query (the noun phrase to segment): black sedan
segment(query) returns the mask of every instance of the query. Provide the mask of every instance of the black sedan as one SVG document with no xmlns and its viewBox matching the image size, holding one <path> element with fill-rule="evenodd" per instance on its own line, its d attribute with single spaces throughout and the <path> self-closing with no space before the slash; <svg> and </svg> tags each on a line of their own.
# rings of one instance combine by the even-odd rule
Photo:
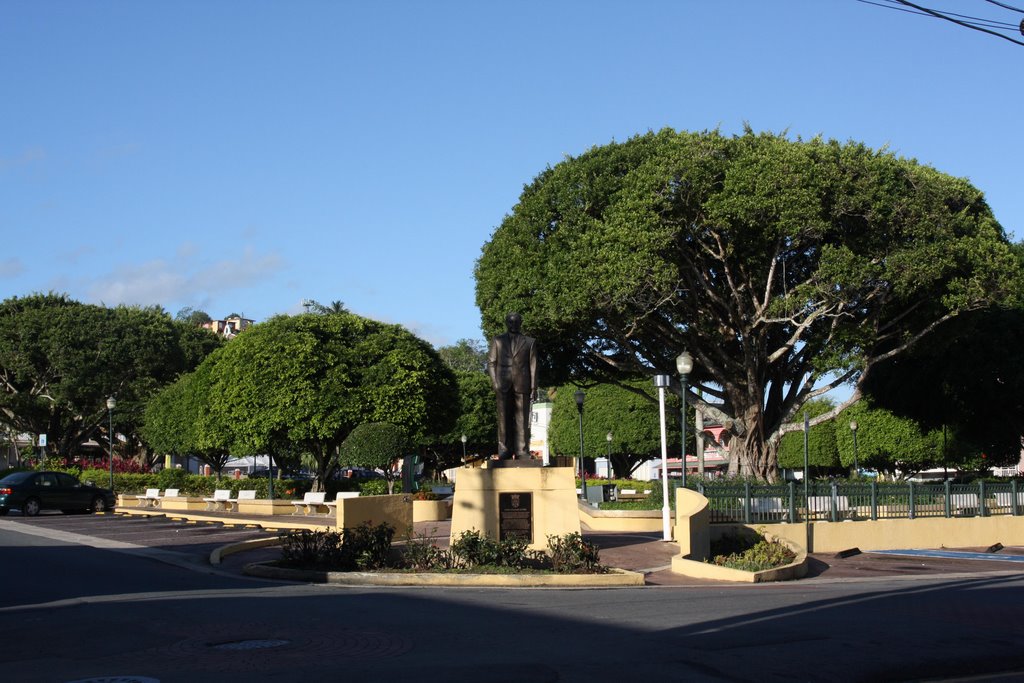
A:
<svg viewBox="0 0 1024 683">
<path fill-rule="evenodd" d="M 18 509 L 26 516 L 34 516 L 44 509 L 56 509 L 67 513 L 87 511 L 100 512 L 113 509 L 116 503 L 114 494 L 111 490 L 80 482 L 77 478 L 62 472 L 29 471 L 11 473 L 0 480 L 0 516 L 5 515 L 12 509 Z"/>
</svg>

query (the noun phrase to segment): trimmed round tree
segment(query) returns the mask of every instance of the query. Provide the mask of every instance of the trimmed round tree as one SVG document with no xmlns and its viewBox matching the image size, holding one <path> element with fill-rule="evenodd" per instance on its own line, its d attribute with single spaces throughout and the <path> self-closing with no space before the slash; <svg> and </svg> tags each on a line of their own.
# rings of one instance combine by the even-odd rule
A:
<svg viewBox="0 0 1024 683">
<path fill-rule="evenodd" d="M 380 322 L 343 312 L 330 315 L 280 316 L 251 327 L 224 347 L 210 370 L 209 402 L 216 423 L 226 427 L 233 456 L 273 452 L 286 445 L 291 449 L 310 453 L 316 465 L 315 489 L 319 490 L 335 469 L 338 448 L 358 425 L 369 422 L 390 422 L 404 429 L 412 446 L 434 443 L 453 426 L 458 404 L 457 387 L 452 373 L 429 344 L 400 326 Z"/>
<path fill-rule="evenodd" d="M 408 438 L 404 430 L 397 425 L 382 422 L 361 424 L 352 430 L 339 449 L 339 464 L 380 470 L 384 474 L 389 494 L 393 493 L 394 482 L 396 478 L 395 467 L 397 460 L 407 454 Z"/>
</svg>

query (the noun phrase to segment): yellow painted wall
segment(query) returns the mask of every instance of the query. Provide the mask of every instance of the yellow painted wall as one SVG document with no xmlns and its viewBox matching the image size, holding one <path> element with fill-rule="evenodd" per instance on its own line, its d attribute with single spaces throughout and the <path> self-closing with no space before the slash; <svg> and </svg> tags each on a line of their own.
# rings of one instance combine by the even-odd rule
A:
<svg viewBox="0 0 1024 683">
<path fill-rule="evenodd" d="M 452 516 L 451 537 L 454 541 L 465 531 L 475 530 L 495 539 L 499 538 L 498 497 L 500 493 L 527 492 L 532 493 L 533 516 L 532 521 L 533 537 L 529 547 L 534 550 L 547 548 L 547 536 L 581 532 L 580 520 L 575 489 L 575 478 L 571 467 L 508 467 L 496 468 L 482 467 L 478 468 L 463 468 L 458 471 Z"/>
<path fill-rule="evenodd" d="M 990 517 L 891 519 L 878 520 L 785 524 L 715 525 L 712 530 L 719 534 L 731 527 L 762 528 L 775 535 L 789 539 L 813 552 L 819 553 L 836 552 L 856 547 L 862 550 L 956 548 L 989 546 L 998 542 L 1007 545 L 1024 545 L 1024 516 L 994 516 Z"/>
<path fill-rule="evenodd" d="M 676 489 L 676 523 L 674 531 L 676 541 L 680 547 L 682 557 L 697 561 L 704 561 L 710 554 L 710 537 L 709 524 L 710 516 L 708 499 L 701 494 L 681 487 Z"/>
<path fill-rule="evenodd" d="M 395 540 L 407 539 L 411 536 L 413 521 L 413 500 L 409 494 L 394 494 L 396 495 L 362 496 L 342 499 L 337 501 L 337 526 L 353 528 L 365 522 L 375 526 L 385 522 L 395 529 Z"/>
</svg>

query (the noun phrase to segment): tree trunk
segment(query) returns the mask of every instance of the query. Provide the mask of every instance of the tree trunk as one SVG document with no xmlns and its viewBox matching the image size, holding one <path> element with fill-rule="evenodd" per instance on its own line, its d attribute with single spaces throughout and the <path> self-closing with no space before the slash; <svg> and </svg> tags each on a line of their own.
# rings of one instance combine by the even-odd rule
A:
<svg viewBox="0 0 1024 683">
<path fill-rule="evenodd" d="M 777 456 L 777 444 L 765 438 L 763 426 L 764 415 L 759 406 L 755 405 L 744 412 L 743 421 L 746 429 L 743 435 L 737 435 L 733 437 L 730 448 L 730 475 L 732 471 L 733 457 L 739 462 L 741 474 L 752 476 L 759 480 L 773 483 L 778 479 Z"/>
</svg>

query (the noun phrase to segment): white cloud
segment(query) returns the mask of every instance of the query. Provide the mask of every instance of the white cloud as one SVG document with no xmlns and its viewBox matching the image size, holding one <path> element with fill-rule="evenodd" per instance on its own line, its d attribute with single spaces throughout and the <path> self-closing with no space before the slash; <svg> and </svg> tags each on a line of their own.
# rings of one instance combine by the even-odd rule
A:
<svg viewBox="0 0 1024 683">
<path fill-rule="evenodd" d="M 17 276 L 24 272 L 24 265 L 20 259 L 16 257 L 11 257 L 6 259 L 0 260 L 0 278 L 12 278 Z"/>
<path fill-rule="evenodd" d="M 0 157 L 0 171 L 12 168 L 28 166 L 45 161 L 47 157 L 45 150 L 37 147 L 26 148 L 21 154 L 8 158 Z"/>
<path fill-rule="evenodd" d="M 143 263 L 120 265 L 109 275 L 85 284 L 89 299 L 107 304 L 171 305 L 184 302 L 202 306 L 228 292 L 248 287 L 272 276 L 284 267 L 283 259 L 275 252 L 260 254 L 250 247 L 241 250 L 237 258 L 223 260 L 198 267 L 193 263 L 196 250 L 183 244 L 173 261 L 158 259 Z"/>
</svg>

